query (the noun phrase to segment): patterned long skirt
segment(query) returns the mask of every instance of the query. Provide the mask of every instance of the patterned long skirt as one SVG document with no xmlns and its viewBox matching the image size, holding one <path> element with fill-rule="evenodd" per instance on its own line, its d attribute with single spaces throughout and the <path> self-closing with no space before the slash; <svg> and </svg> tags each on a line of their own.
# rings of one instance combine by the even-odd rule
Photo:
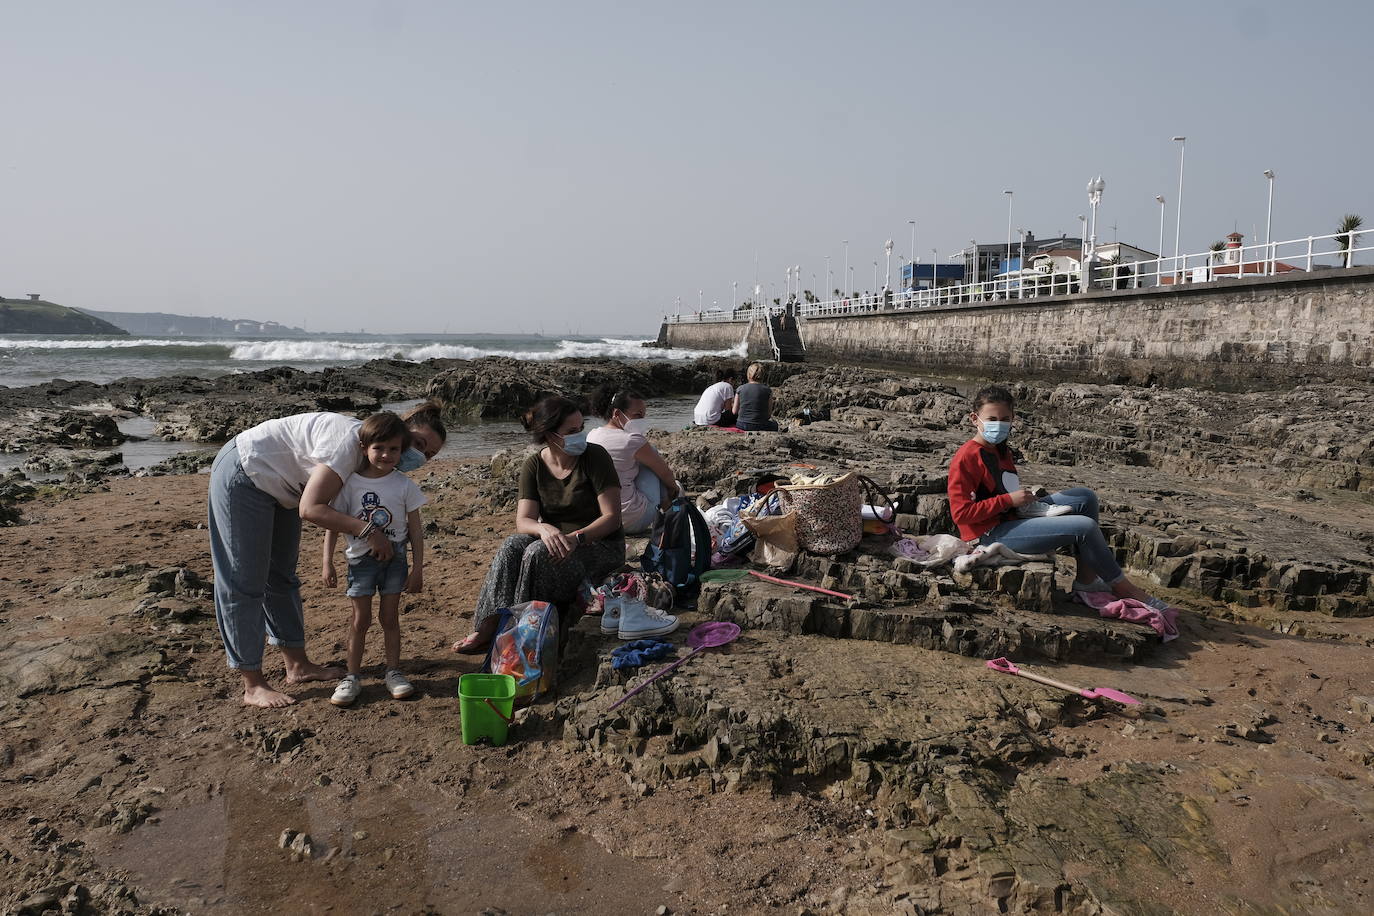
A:
<svg viewBox="0 0 1374 916">
<path fill-rule="evenodd" d="M 505 540 L 495 556 L 478 598 L 474 619 L 474 631 L 502 608 L 533 600 L 563 603 L 573 600 L 584 578 L 596 585 L 625 563 L 625 540 L 620 537 L 590 543 L 576 549 L 563 562 L 556 562 L 540 539 L 533 535 L 513 534 Z"/>
</svg>

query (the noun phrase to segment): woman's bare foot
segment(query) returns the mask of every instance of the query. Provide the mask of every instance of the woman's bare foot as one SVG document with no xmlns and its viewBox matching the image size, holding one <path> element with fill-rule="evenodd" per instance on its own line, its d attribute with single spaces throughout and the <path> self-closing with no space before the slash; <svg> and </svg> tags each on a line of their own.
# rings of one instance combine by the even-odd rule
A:
<svg viewBox="0 0 1374 916">
<path fill-rule="evenodd" d="M 243 705 L 263 708 L 279 708 L 294 704 L 295 699 L 268 686 L 259 686 L 245 687 L 243 698 Z"/>
<path fill-rule="evenodd" d="M 287 668 L 286 683 L 293 684 L 315 681 L 332 681 L 340 679 L 344 676 L 345 672 L 342 667 L 327 667 L 306 661 L 306 662 L 294 665 L 288 662 Z"/>
<path fill-rule="evenodd" d="M 341 679 L 345 673 L 343 667 L 326 667 L 311 662 L 303 648 L 282 647 L 282 653 L 285 659 L 286 673 L 286 683 L 293 684 L 314 681 L 329 681 Z"/>
<path fill-rule="evenodd" d="M 272 688 L 260 670 L 243 670 L 241 674 L 244 689 L 243 700 L 244 705 L 262 708 L 279 708 L 294 704 L 295 699 Z"/>
<path fill-rule="evenodd" d="M 490 643 L 490 638 L 481 633 L 473 633 L 455 642 L 452 647 L 452 651 L 461 654 L 479 654 L 486 651 Z"/>
</svg>

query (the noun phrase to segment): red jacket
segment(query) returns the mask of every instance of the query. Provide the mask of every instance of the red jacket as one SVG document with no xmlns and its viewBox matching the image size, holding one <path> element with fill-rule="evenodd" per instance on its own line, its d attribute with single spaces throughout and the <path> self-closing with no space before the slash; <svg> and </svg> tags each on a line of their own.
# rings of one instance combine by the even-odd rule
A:
<svg viewBox="0 0 1374 916">
<path fill-rule="evenodd" d="M 975 439 L 970 439 L 955 454 L 950 462 L 947 489 L 952 517 L 963 540 L 976 540 L 1000 523 L 1013 508 L 1010 495 L 1001 486 L 1000 474 L 995 478 L 984 456 L 994 459 L 1000 471 L 1016 473 L 1016 467 L 1010 451 L 1004 444 L 1001 448 L 983 446 Z"/>
</svg>

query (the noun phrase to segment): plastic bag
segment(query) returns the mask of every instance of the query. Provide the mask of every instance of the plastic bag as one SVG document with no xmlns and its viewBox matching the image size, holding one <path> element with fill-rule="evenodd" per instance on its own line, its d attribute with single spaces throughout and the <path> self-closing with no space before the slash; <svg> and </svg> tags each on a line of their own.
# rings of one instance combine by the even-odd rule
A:
<svg viewBox="0 0 1374 916">
<path fill-rule="evenodd" d="M 512 675 L 517 681 L 516 701 L 525 703 L 553 688 L 556 679 L 559 647 L 559 620 L 557 608 L 551 602 L 531 601 L 500 610 L 497 629 L 482 670 L 487 673 Z"/>
</svg>

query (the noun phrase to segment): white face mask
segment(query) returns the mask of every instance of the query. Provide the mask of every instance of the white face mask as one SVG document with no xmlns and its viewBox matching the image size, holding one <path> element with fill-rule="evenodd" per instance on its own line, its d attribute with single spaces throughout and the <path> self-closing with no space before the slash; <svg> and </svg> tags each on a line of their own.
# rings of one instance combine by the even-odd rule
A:
<svg viewBox="0 0 1374 916">
<path fill-rule="evenodd" d="M 622 427 L 627 433 L 645 436 L 649 429 L 647 419 L 643 418 L 627 419 Z"/>
</svg>

